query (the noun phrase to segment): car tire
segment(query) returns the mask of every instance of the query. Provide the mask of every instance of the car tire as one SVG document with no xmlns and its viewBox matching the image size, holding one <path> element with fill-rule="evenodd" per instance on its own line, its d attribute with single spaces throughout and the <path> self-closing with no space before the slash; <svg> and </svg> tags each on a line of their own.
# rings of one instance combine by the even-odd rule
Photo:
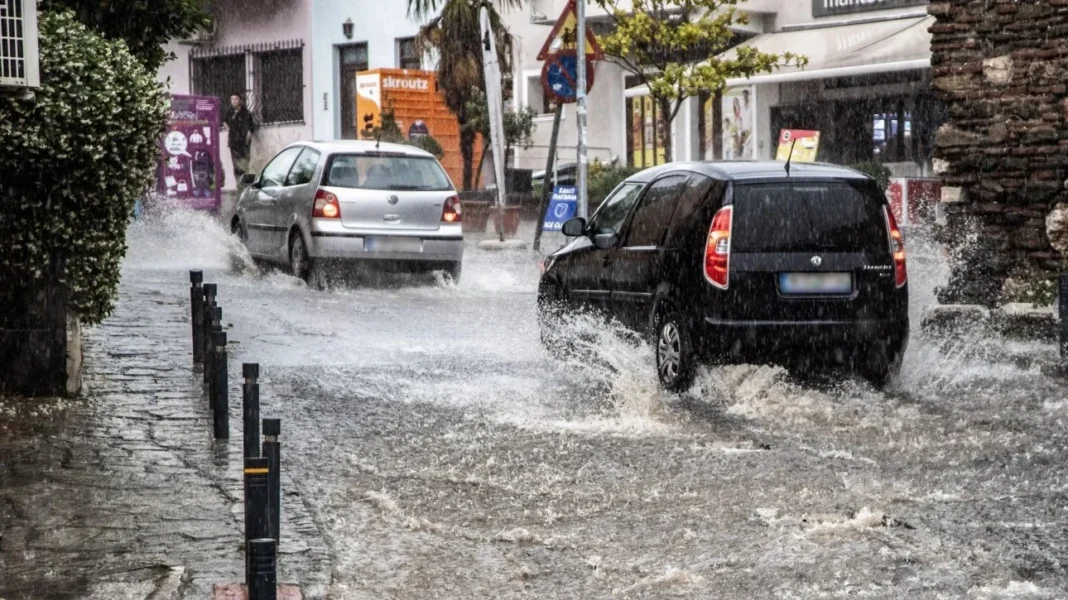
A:
<svg viewBox="0 0 1068 600">
<path fill-rule="evenodd" d="M 685 319 L 677 312 L 667 312 L 656 321 L 654 346 L 657 373 L 660 384 L 664 389 L 674 392 L 685 392 L 692 384 L 696 370 L 697 357 L 689 325 Z"/>
<path fill-rule="evenodd" d="M 243 245 L 247 245 L 248 236 L 246 228 L 243 225 L 238 217 L 234 217 L 231 226 L 231 234 L 236 236 Z"/>
<path fill-rule="evenodd" d="M 877 389 L 883 390 L 900 371 L 902 360 L 902 352 L 892 352 L 882 344 L 875 344 L 857 358 L 857 374 L 869 382 Z"/>
<path fill-rule="evenodd" d="M 445 274 L 448 280 L 452 282 L 453 285 L 458 285 L 460 281 L 462 273 L 462 261 L 458 261 L 448 266 L 445 270 Z"/>
<path fill-rule="evenodd" d="M 295 277 L 309 283 L 313 272 L 313 265 L 308 253 L 303 237 L 299 231 L 295 231 L 290 235 L 289 252 L 289 261 L 290 273 Z"/>
<path fill-rule="evenodd" d="M 574 345 L 562 330 L 562 319 L 566 306 L 566 296 L 562 289 L 555 284 L 540 285 L 537 301 L 537 315 L 542 345 L 554 358 L 562 360 L 574 354 Z"/>
</svg>

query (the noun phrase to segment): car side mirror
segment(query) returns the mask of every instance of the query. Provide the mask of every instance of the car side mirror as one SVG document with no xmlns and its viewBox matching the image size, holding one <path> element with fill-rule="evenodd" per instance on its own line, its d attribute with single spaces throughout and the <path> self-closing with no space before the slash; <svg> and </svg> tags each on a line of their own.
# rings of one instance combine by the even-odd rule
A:
<svg viewBox="0 0 1068 600">
<path fill-rule="evenodd" d="M 240 181 L 241 186 L 255 186 L 257 179 L 257 174 L 253 173 L 246 173 L 241 176 Z"/>
<path fill-rule="evenodd" d="M 603 233 L 598 233 L 593 236 L 594 245 L 599 249 L 605 250 L 614 248 L 618 245 L 619 239 L 618 233 L 610 232 L 605 232 Z"/>
<path fill-rule="evenodd" d="M 573 218 L 565 222 L 562 227 L 562 232 L 565 236 L 572 237 L 579 237 L 585 235 L 587 222 L 584 218 L 579 217 L 577 218 Z"/>
</svg>

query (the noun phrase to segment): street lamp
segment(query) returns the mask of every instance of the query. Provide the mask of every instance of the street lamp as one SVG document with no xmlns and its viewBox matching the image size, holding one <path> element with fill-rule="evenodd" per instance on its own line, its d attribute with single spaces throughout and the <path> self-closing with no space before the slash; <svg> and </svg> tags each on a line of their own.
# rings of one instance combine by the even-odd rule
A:
<svg viewBox="0 0 1068 600">
<path fill-rule="evenodd" d="M 349 18 L 342 24 L 343 32 L 345 38 L 351 40 L 353 36 L 353 31 L 354 25 L 352 20 Z"/>
</svg>

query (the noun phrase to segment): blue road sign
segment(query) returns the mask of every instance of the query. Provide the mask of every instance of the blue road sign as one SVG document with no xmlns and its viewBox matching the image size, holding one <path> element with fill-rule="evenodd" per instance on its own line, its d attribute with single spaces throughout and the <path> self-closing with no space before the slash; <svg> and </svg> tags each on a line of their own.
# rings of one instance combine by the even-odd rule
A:
<svg viewBox="0 0 1068 600">
<path fill-rule="evenodd" d="M 555 186 L 550 201 L 543 225 L 543 231 L 561 231 L 563 224 L 575 216 L 577 205 L 577 186 Z"/>
<path fill-rule="evenodd" d="M 543 89 L 561 103 L 570 103 L 576 101 L 577 91 L 577 55 L 573 52 L 563 52 L 552 55 L 544 64 L 542 74 Z M 587 93 L 592 89 L 594 71 L 592 61 L 587 59 Z"/>
</svg>

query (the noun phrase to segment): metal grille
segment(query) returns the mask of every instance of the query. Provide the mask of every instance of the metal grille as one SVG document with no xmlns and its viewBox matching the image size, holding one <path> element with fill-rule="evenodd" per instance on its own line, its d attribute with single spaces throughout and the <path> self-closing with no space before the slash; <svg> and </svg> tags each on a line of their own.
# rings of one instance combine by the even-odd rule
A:
<svg viewBox="0 0 1068 600">
<path fill-rule="evenodd" d="M 229 104 L 229 97 L 234 94 L 243 94 L 248 108 L 258 122 L 264 124 L 300 123 L 304 121 L 304 87 L 303 62 L 304 42 L 299 40 L 265 44 L 195 48 L 190 54 L 190 77 L 194 93 L 219 97 L 224 107 Z"/>
</svg>

